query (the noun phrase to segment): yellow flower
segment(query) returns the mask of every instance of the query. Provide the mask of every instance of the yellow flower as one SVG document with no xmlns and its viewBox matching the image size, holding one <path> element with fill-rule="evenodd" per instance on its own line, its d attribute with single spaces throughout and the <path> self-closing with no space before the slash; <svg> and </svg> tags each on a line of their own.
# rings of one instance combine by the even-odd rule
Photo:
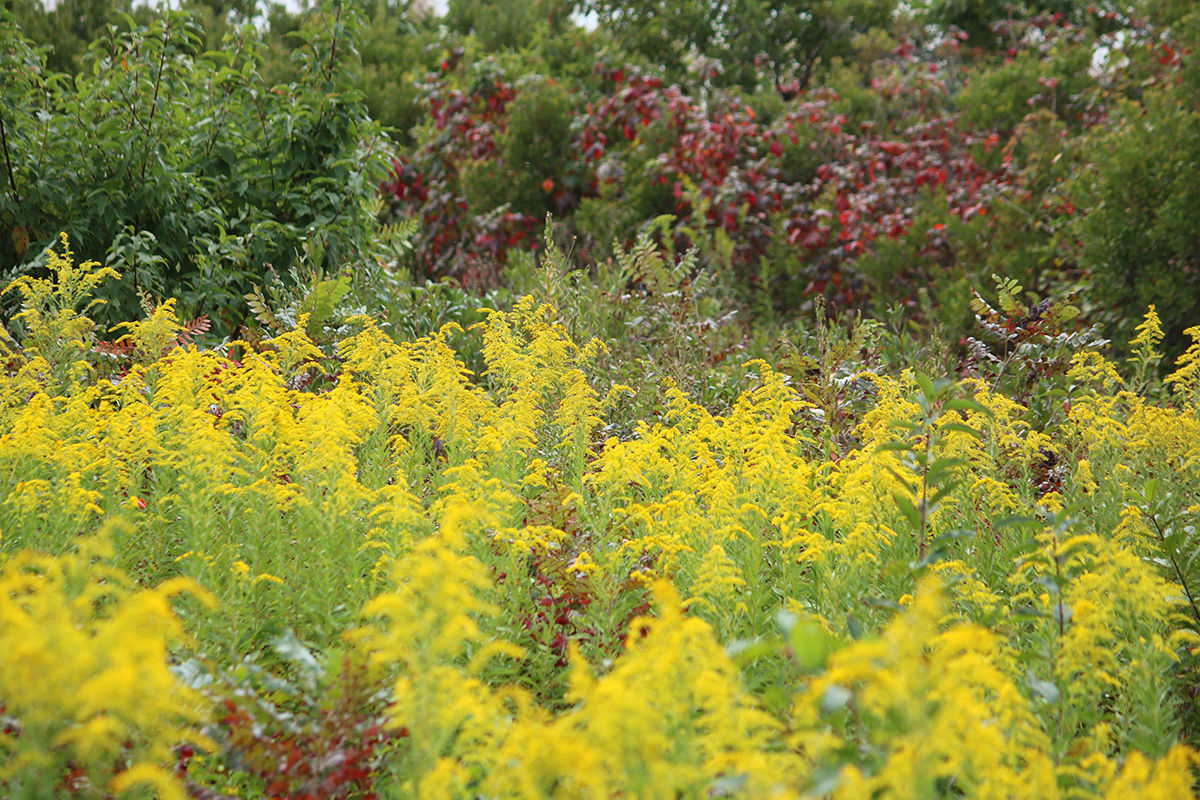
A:
<svg viewBox="0 0 1200 800">
<path fill-rule="evenodd" d="M 1176 369 L 1165 379 L 1165 383 L 1174 384 L 1175 391 L 1189 400 L 1193 406 L 1193 410 L 1200 407 L 1200 326 L 1194 326 L 1187 329 L 1183 332 L 1192 339 L 1192 343 L 1188 348 L 1176 361 Z"/>
<path fill-rule="evenodd" d="M 49 557 L 26 551 L 11 558 L 0 573 L 0 702 L 21 727 L 21 736 L 0 741 L 0 749 L 10 751 L 6 765 L 0 766 L 0 782 L 14 780 L 28 788 L 43 786 L 43 797 L 53 794 L 67 762 L 82 770 L 93 785 L 123 787 L 143 783 L 153 784 L 166 796 L 183 797 L 182 786 L 159 766 L 169 763 L 172 747 L 182 740 L 208 744 L 199 732 L 204 702 L 175 678 L 168 665 L 167 642 L 185 637 L 182 625 L 170 608 L 170 598 L 184 590 L 211 604 L 212 598 L 193 582 L 178 578 L 153 590 L 138 590 L 124 574 L 104 563 L 113 550 L 105 541 L 95 540 L 83 543 L 80 554 Z"/>
</svg>

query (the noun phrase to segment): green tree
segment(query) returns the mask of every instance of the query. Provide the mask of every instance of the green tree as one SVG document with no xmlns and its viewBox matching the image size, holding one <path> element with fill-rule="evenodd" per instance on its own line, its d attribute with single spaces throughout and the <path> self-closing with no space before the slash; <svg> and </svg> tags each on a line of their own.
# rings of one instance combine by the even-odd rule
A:
<svg viewBox="0 0 1200 800">
<path fill-rule="evenodd" d="M 13 16 L 17 24 L 28 38 L 38 44 L 49 48 L 45 58 L 46 66 L 50 71 L 75 75 L 82 69 L 84 57 L 91 43 L 105 34 L 110 26 L 125 27 L 124 15 L 133 13 L 132 3 L 128 0 L 61 0 L 48 9 L 41 0 L 5 0 L 3 5 Z M 138 13 L 146 14 L 144 7 Z"/>
<path fill-rule="evenodd" d="M 620 45 L 665 69 L 670 77 L 678 79 L 701 57 L 719 62 L 715 83 L 754 89 L 765 77 L 782 93 L 789 94 L 808 87 L 819 64 L 837 54 L 850 53 L 852 36 L 873 27 L 886 26 L 896 7 L 892 0 L 584 0 L 583 7 L 599 16 Z"/>
<path fill-rule="evenodd" d="M 1193 99 L 1176 91 L 1149 93 L 1144 107 L 1127 101 L 1119 106 L 1119 120 L 1109 129 L 1097 130 L 1086 143 L 1094 161 L 1077 183 L 1088 210 L 1078 224 L 1082 263 L 1092 271 L 1096 299 L 1102 304 L 1118 341 L 1128 340 L 1142 310 L 1155 303 L 1164 322 L 1168 363 L 1182 350 L 1183 328 L 1195 323 L 1196 308 L 1200 308 L 1200 181 L 1200 117 Z"/>
<path fill-rule="evenodd" d="M 92 46 L 89 69 L 72 81 L 50 72 L 9 14 L 0 18 L 0 129 L 3 133 L 3 174 L 0 189 L 0 284 L 38 266 L 38 254 L 65 230 L 80 257 L 102 259 L 125 275 L 106 294 L 109 320 L 136 318 L 141 296 L 179 296 L 182 305 L 214 314 L 219 332 L 228 333 L 246 316 L 244 294 L 273 270 L 282 275 L 301 262 L 311 271 L 333 270 L 360 259 L 375 224 L 369 205 L 387 164 L 386 139 L 370 119 L 357 89 L 357 18 L 339 3 L 312 10 L 297 35 L 297 80 L 269 87 L 257 72 L 262 50 L 260 33 L 251 26 L 230 27 L 219 51 L 203 52 L 201 32 L 191 14 L 169 11 L 125 33 L 117 31 Z"/>
<path fill-rule="evenodd" d="M 444 22 L 450 30 L 462 34 L 474 34 L 487 52 L 506 49 L 517 50 L 532 44 L 539 29 L 544 28 L 559 34 L 572 25 L 570 18 L 576 4 L 573 0 L 533 0 L 529 2 L 506 0 L 450 0 Z"/>
<path fill-rule="evenodd" d="M 1073 21 L 1081 21 L 1088 7 L 1100 4 L 1095 0 L 925 0 L 915 5 L 921 9 L 925 18 L 942 28 L 954 27 L 967 34 L 969 44 L 974 47 L 992 50 L 1004 44 L 1004 37 L 993 30 L 993 25 L 999 22 L 1016 19 L 1027 19 L 1041 15 L 1060 14 Z"/>
</svg>

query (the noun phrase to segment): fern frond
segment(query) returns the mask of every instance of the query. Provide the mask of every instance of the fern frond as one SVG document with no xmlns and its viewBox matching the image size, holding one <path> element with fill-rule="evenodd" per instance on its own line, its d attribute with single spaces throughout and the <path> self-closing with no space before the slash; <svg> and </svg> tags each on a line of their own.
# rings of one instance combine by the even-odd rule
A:
<svg viewBox="0 0 1200 800">
<path fill-rule="evenodd" d="M 257 320 L 263 327 L 276 332 L 281 332 L 283 327 L 276 315 L 268 306 L 260 288 L 256 284 L 250 293 L 244 295 L 248 305 Z"/>
<path fill-rule="evenodd" d="M 194 337 L 200 336 L 208 332 L 211 328 L 211 321 L 207 315 L 202 315 L 184 323 L 182 330 L 176 339 L 176 345 L 183 346 L 190 343 Z"/>
</svg>

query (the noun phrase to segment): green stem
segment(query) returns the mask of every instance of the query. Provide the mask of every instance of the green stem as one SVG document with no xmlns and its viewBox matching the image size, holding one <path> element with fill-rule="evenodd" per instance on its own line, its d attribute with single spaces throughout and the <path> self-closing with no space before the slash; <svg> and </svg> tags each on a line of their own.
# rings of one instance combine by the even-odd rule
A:
<svg viewBox="0 0 1200 800">
<path fill-rule="evenodd" d="M 1169 547 L 1165 540 L 1165 536 L 1154 514 L 1143 511 L 1143 515 L 1149 519 L 1154 528 L 1156 537 L 1161 546 L 1162 550 L 1166 551 L 1177 579 L 1191 607 L 1195 619 L 1200 623 L 1200 611 L 1179 565 L 1174 548 Z"/>
<path fill-rule="evenodd" d="M 928 485 L 927 479 L 929 468 L 929 460 L 932 448 L 932 431 L 927 431 L 926 436 L 924 461 L 922 467 L 922 477 L 921 494 L 919 500 L 920 527 L 918 533 L 918 560 L 924 560 L 926 545 L 926 535 L 925 535 L 927 515 Z"/>
</svg>

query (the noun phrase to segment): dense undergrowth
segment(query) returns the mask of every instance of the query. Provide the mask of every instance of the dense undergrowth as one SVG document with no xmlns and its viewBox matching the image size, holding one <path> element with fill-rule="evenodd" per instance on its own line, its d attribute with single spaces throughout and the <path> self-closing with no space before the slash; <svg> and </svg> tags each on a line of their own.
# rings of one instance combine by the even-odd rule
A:
<svg viewBox="0 0 1200 800">
<path fill-rule="evenodd" d="M 661 371 L 623 377 L 605 342 L 572 337 L 585 320 L 527 297 L 462 331 L 453 324 L 398 342 L 367 315 L 349 316 L 327 346 L 303 314 L 271 340 L 209 348 L 178 344 L 186 332 L 169 301 L 128 326 L 122 347 L 99 348 L 87 304 L 111 271 L 75 261 L 65 246 L 48 254 L 52 276 L 13 283 L 22 310 L 5 341 L 0 386 L 0 784 L 6 797 L 897 797 L 1188 797 L 1194 785 L 1200 466 L 1200 335 L 1162 385 L 1155 376 L 1161 327 L 1151 308 L 1126 365 L 1104 359 L 1096 342 L 1059 329 L 1069 306 L 1023 307 L 1011 283 L 975 307 L 984 332 L 960 377 L 905 367 L 899 340 L 878 326 L 828 327 L 767 359 L 707 358 L 703 368 L 722 381 L 682 390 Z M 688 330 L 696 309 L 665 318 L 663 332 Z M 542 276 L 550 297 L 563 275 Z"/>
</svg>

